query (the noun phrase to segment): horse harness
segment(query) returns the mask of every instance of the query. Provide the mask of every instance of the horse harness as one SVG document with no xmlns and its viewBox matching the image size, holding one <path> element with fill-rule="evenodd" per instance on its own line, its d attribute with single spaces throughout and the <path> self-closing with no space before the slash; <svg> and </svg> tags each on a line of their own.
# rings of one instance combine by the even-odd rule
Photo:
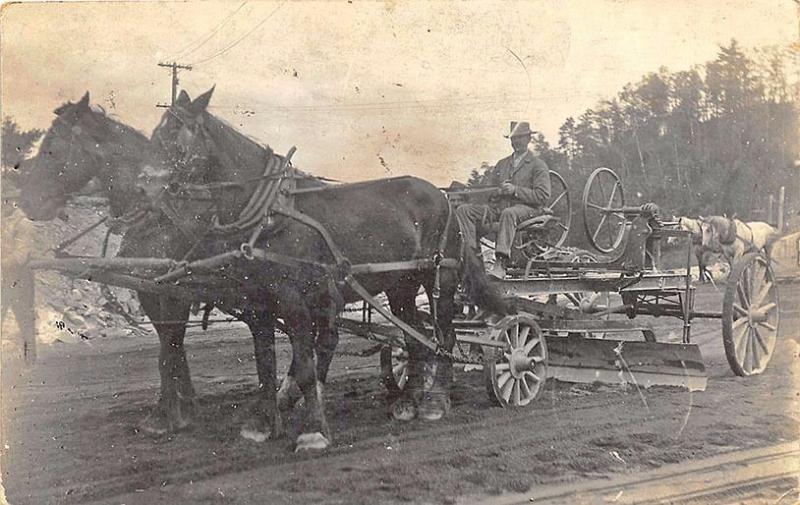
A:
<svg viewBox="0 0 800 505">
<path fill-rule="evenodd" d="M 442 347 L 426 338 L 386 309 L 355 279 L 354 275 L 407 270 L 434 270 L 434 283 L 431 295 L 433 301 L 431 305 L 435 339 L 442 334 L 438 324 L 438 304 L 441 292 L 441 268 L 459 269 L 462 263 L 457 259 L 444 256 L 451 227 L 453 210 L 449 198 L 447 216 L 437 249 L 431 257 L 392 262 L 352 265 L 323 224 L 312 217 L 294 208 L 292 195 L 295 191 L 295 182 L 298 177 L 290 162 L 296 148 L 292 147 L 285 157 L 274 155 L 270 149 L 264 172 L 245 206 L 233 222 L 222 224 L 216 214 L 212 217 L 208 231 L 201 236 L 176 268 L 156 279 L 161 282 L 175 280 L 191 273 L 194 266 L 200 263 L 207 265 L 216 258 L 209 258 L 188 262 L 189 258 L 199 244 L 209 235 L 233 235 L 250 231 L 249 240 L 240 244 L 239 249 L 218 256 L 230 260 L 241 258 L 248 260 L 257 259 L 295 268 L 306 265 L 322 270 L 328 279 L 329 291 L 331 298 L 341 300 L 340 290 L 347 285 L 378 312 L 401 328 L 407 334 L 438 354 L 449 355 Z M 324 263 L 313 260 L 276 253 L 255 247 L 256 242 L 265 234 L 274 234 L 282 230 L 286 218 L 296 221 L 316 231 L 321 237 L 333 259 L 333 263 Z M 204 185 L 192 185 L 185 182 L 181 185 L 188 190 L 202 193 L 239 184 L 235 183 L 212 183 Z M 163 200 L 160 207 L 171 220 L 180 228 L 179 217 L 169 203 Z M 201 126 L 200 131 L 207 141 L 214 142 Z M 184 162 L 192 156 L 191 151 L 183 154 Z M 315 191 L 323 191 L 327 188 L 314 188 Z M 165 146 L 164 140 L 159 136 L 158 140 Z M 178 115 L 173 115 L 187 125 Z M 276 215 L 285 219 L 275 220 Z"/>
<path fill-rule="evenodd" d="M 736 220 L 732 218 L 727 218 L 728 224 L 727 232 L 724 236 L 720 236 L 719 239 L 720 244 L 725 245 L 731 245 L 738 239 L 747 244 L 748 244 L 751 249 L 755 249 L 755 245 L 753 241 L 754 234 L 751 227 L 747 223 L 740 221 L 750 232 L 750 239 L 747 239 L 738 234 L 737 229 Z"/>
</svg>

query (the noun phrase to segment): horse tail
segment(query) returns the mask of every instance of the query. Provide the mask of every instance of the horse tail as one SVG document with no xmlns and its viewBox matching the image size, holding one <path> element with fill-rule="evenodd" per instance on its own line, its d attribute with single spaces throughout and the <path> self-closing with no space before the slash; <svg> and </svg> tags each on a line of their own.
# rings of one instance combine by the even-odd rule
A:
<svg viewBox="0 0 800 505">
<path fill-rule="evenodd" d="M 462 237 L 461 258 L 463 267 L 462 276 L 469 296 L 472 302 L 481 308 L 485 309 L 500 315 L 505 315 L 512 311 L 511 307 L 503 298 L 498 289 L 490 283 L 483 264 L 480 258 L 471 251 L 471 248 L 464 243 Z"/>
<path fill-rule="evenodd" d="M 765 241 L 763 251 L 769 256 L 771 256 L 772 250 L 774 243 L 778 241 L 783 235 L 777 228 L 770 226 L 770 232 Z"/>
<path fill-rule="evenodd" d="M 452 247 L 458 246 L 461 266 L 460 276 L 463 287 L 470 301 L 482 309 L 490 311 L 499 315 L 505 315 L 513 312 L 513 308 L 503 297 L 498 288 L 490 283 L 482 260 L 473 249 L 476 244 L 470 244 L 456 216 L 455 207 L 446 196 L 443 201 L 447 206 L 447 217 L 443 239 L 445 243 L 449 242 Z M 443 251 L 445 247 L 444 243 L 440 243 L 439 251 Z"/>
</svg>

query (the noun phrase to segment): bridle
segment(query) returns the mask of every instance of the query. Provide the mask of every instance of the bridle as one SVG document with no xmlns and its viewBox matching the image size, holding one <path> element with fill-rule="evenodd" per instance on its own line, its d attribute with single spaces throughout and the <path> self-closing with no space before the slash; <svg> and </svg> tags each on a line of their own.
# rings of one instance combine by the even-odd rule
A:
<svg viewBox="0 0 800 505">
<path fill-rule="evenodd" d="M 191 133 L 193 140 L 190 148 L 184 149 L 182 145 L 178 142 L 168 142 L 163 136 L 160 128 L 156 129 L 154 139 L 158 144 L 159 148 L 164 152 L 171 153 L 173 147 L 179 147 L 181 151 L 181 157 L 172 160 L 175 169 L 183 175 L 187 174 L 190 175 L 192 170 L 186 168 L 194 158 L 203 158 L 195 153 L 195 145 L 202 143 L 207 146 L 209 142 L 214 145 L 214 141 L 200 122 L 196 121 L 192 124 L 173 109 L 173 106 L 166 110 L 171 116 L 180 123 L 182 129 L 184 128 Z M 203 138 L 197 140 L 198 135 Z"/>
<path fill-rule="evenodd" d="M 95 167 L 100 166 L 101 164 L 98 159 L 98 155 L 90 150 L 87 150 L 78 140 L 80 133 L 75 129 L 82 127 L 78 125 L 69 123 L 69 122 L 60 116 L 56 116 L 56 121 L 60 123 L 63 127 L 69 128 L 70 133 L 67 141 L 68 145 L 66 157 L 62 164 L 66 168 L 72 164 L 74 156 L 76 152 L 81 152 L 91 160 Z M 59 133 L 58 137 L 63 138 Z M 76 148 L 76 143 L 79 146 Z"/>
</svg>

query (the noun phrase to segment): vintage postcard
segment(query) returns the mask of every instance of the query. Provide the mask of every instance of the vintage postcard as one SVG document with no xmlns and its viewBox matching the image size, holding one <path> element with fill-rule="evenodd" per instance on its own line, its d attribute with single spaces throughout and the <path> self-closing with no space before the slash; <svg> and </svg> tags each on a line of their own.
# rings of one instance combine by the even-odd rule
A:
<svg viewBox="0 0 800 505">
<path fill-rule="evenodd" d="M 0 76 L 2 227 L 2 326 L 0 354 L 0 503 L 451 504 L 731 503 L 785 505 L 800 503 L 800 9 L 798 0 L 600 1 L 224 1 L 10 1 L 0 7 Z"/>
</svg>

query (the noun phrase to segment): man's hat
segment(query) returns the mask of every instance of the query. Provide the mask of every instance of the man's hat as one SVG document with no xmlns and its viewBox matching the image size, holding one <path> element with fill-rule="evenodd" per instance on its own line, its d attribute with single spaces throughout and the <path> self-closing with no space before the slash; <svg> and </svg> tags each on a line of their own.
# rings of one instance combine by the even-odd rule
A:
<svg viewBox="0 0 800 505">
<path fill-rule="evenodd" d="M 529 122 L 516 122 L 512 121 L 510 124 L 510 134 L 503 137 L 510 138 L 519 136 L 532 135 L 533 133 L 530 128 Z"/>
</svg>

